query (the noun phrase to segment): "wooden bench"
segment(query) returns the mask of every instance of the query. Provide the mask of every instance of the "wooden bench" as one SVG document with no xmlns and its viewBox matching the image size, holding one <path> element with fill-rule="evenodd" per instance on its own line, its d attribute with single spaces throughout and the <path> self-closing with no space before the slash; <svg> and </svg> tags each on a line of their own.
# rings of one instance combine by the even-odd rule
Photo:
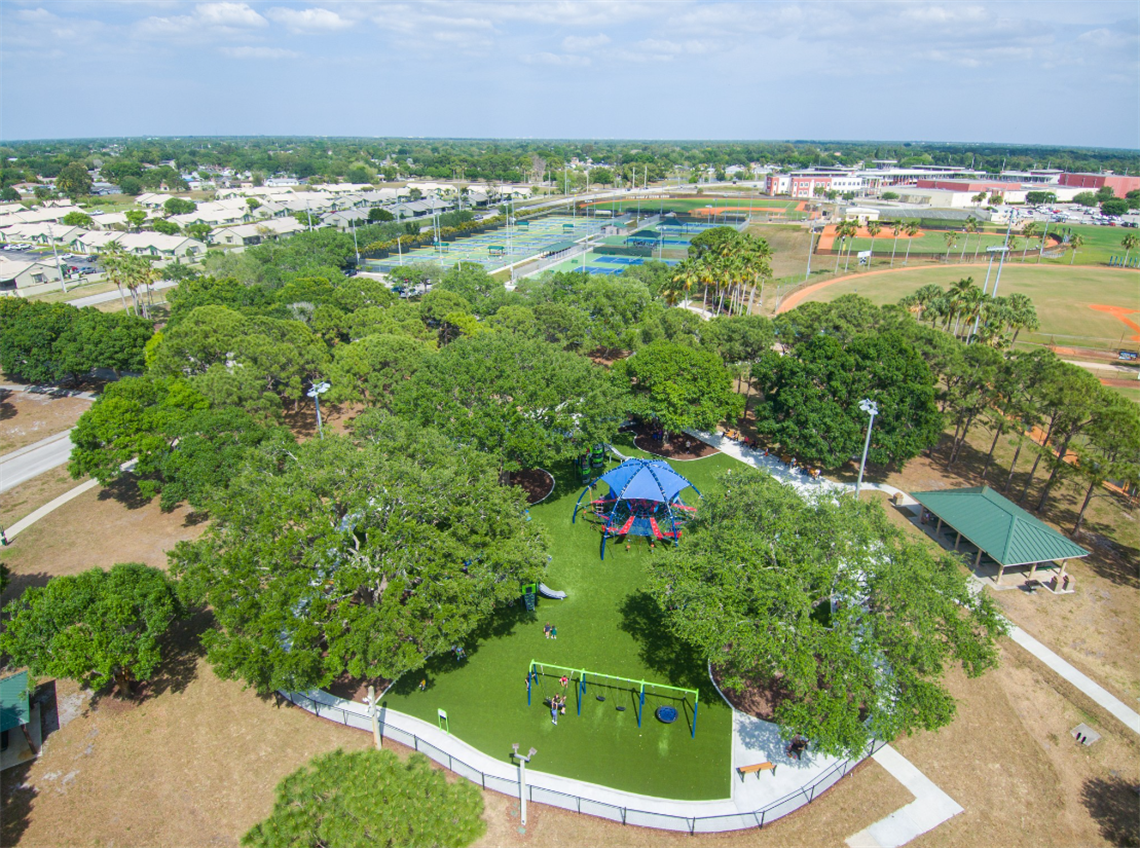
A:
<svg viewBox="0 0 1140 848">
<path fill-rule="evenodd" d="M 770 762 L 765 762 L 747 766 L 742 766 L 737 769 L 743 781 L 748 773 L 756 773 L 758 778 L 760 771 L 771 770 L 774 775 L 777 766 Z"/>
</svg>

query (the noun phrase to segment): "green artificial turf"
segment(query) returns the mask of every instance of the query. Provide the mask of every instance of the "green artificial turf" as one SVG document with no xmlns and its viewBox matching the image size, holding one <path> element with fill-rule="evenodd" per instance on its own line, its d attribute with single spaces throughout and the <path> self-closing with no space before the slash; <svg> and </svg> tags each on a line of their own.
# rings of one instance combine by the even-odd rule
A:
<svg viewBox="0 0 1140 848">
<path fill-rule="evenodd" d="M 569 593 L 563 602 L 539 597 L 535 613 L 526 613 L 522 603 L 500 613 L 480 637 L 465 644 L 467 659 L 461 663 L 451 655 L 435 658 L 426 672 L 398 681 L 384 700 L 389 707 L 436 723 L 438 708 L 447 711 L 451 733 L 491 756 L 508 760 L 513 742 L 538 749 L 531 768 L 639 793 L 686 800 L 727 798 L 730 794 L 731 712 L 710 684 L 703 659 L 668 633 L 656 602 L 643 591 L 644 566 L 651 553 L 646 539 L 608 545 L 604 563 L 599 556 L 600 533 L 595 525 L 581 518 L 571 524 L 574 503 L 582 490 L 573 466 L 553 468 L 558 483 L 554 494 L 530 510 L 531 518 L 549 530 L 551 559 L 543 583 Z M 691 705 L 681 705 L 681 717 L 672 725 L 661 724 L 652 714 L 657 707 L 677 700 L 647 695 L 641 729 L 637 728 L 636 699 L 631 691 L 589 686 L 579 718 L 572 685 L 566 713 L 555 727 L 542 699 L 560 690 L 553 676 L 534 688 L 528 708 L 526 678 L 530 660 L 699 690 L 695 739 L 690 736 Z M 709 497 L 714 475 L 734 462 L 720 454 L 700 460 L 673 465 Z M 543 625 L 549 622 L 557 628 L 558 640 L 544 638 Z M 690 489 L 682 497 L 700 505 Z M 625 453 L 639 453 L 627 444 L 619 448 Z M 427 679 L 426 691 L 418 691 L 420 679 Z"/>
</svg>

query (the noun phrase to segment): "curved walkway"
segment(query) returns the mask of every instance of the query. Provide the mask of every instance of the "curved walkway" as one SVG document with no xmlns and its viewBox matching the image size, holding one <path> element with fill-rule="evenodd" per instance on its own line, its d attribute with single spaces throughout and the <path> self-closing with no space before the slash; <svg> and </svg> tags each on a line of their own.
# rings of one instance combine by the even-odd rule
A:
<svg viewBox="0 0 1140 848">
<path fill-rule="evenodd" d="M 527 768 L 527 800 L 634 825 L 686 832 L 723 832 L 759 827 L 808 804 L 862 761 L 806 754 L 800 762 L 788 757 L 776 726 L 734 711 L 731 798 L 706 801 L 679 800 L 643 795 Z M 519 794 L 519 772 L 507 750 L 500 757 L 485 753 L 428 722 L 381 706 L 376 717 L 382 734 L 420 752 L 484 788 L 515 796 Z M 363 730 L 371 729 L 367 705 L 345 700 L 319 690 L 302 693 L 281 692 L 285 698 L 315 715 Z M 741 780 L 734 769 L 767 761 L 776 764 L 777 769 Z"/>
</svg>

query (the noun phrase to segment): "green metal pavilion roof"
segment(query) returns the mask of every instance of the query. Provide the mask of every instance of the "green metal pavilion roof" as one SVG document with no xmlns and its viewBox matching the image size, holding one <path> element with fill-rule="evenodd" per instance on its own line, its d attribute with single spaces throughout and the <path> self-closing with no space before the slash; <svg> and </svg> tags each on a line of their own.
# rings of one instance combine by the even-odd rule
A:
<svg viewBox="0 0 1140 848">
<path fill-rule="evenodd" d="M 554 254 L 572 248 L 576 246 L 576 242 L 572 241 L 563 241 L 548 246 L 542 251 L 546 254 Z"/>
<path fill-rule="evenodd" d="M 1088 556 L 1089 552 L 991 489 L 979 487 L 912 493 L 913 497 L 930 512 L 986 553 L 1003 566 L 1021 565 Z"/>
<path fill-rule="evenodd" d="M 0 680 L 0 732 L 9 730 L 28 723 L 30 719 L 30 707 L 27 693 L 28 685 L 28 675 L 25 671 Z"/>
</svg>

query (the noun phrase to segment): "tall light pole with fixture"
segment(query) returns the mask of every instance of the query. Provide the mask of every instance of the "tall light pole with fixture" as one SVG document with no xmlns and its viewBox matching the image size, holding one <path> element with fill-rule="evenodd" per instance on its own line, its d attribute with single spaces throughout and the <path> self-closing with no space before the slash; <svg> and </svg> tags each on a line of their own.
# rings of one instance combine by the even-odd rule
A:
<svg viewBox="0 0 1140 848">
<path fill-rule="evenodd" d="M 519 762 L 520 772 L 520 810 L 521 826 L 526 827 L 527 819 L 526 766 L 530 760 L 537 752 L 536 748 L 531 747 L 527 755 L 519 753 L 519 743 L 512 743 L 513 755 Z"/>
<path fill-rule="evenodd" d="M 331 384 L 322 381 L 313 385 L 308 392 L 307 395 L 315 400 L 317 425 L 320 436 L 323 440 L 323 430 L 319 402 L 320 395 L 328 391 Z"/>
<path fill-rule="evenodd" d="M 855 490 L 855 499 L 858 500 L 860 490 L 864 474 L 865 465 L 868 453 L 874 419 L 878 413 L 878 409 L 876 403 L 869 399 L 863 399 L 859 405 L 861 410 L 870 416 L 860 468 Z"/>
</svg>

